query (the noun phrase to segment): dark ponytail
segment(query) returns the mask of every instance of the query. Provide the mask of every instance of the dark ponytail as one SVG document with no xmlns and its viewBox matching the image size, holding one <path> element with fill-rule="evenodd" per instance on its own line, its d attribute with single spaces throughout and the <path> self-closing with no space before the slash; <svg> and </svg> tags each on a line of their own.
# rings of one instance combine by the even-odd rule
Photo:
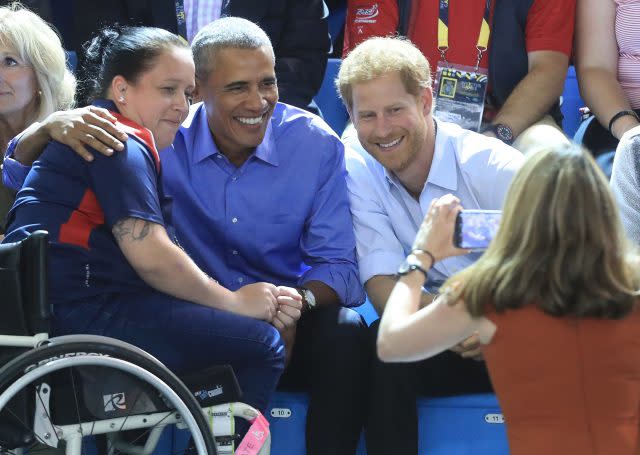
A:
<svg viewBox="0 0 640 455">
<path fill-rule="evenodd" d="M 111 82 L 115 76 L 120 75 L 130 82 L 135 83 L 140 75 L 152 67 L 155 59 L 165 50 L 170 47 L 189 48 L 188 44 L 184 39 L 165 30 L 153 27 L 138 27 L 113 25 L 105 27 L 95 36 L 83 45 L 83 55 L 82 62 L 79 72 L 79 80 L 77 98 L 80 105 L 90 104 L 94 99 L 107 97 Z"/>
</svg>

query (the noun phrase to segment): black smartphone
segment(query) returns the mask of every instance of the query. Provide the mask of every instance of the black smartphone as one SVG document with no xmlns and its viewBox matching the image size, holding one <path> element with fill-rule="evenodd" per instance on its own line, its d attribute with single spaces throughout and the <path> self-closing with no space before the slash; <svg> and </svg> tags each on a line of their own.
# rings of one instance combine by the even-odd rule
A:
<svg viewBox="0 0 640 455">
<path fill-rule="evenodd" d="M 474 250 L 482 250 L 486 249 L 491 241 L 497 233 L 502 212 L 495 210 L 462 210 L 457 216 L 454 234 L 454 244 L 456 247 Z"/>
</svg>

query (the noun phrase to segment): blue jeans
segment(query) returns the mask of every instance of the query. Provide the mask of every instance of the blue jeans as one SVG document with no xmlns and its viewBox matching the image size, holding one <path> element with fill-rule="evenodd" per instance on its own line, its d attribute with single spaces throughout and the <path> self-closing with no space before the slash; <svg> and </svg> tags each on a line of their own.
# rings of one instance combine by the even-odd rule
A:
<svg viewBox="0 0 640 455">
<path fill-rule="evenodd" d="M 266 322 L 180 300 L 159 292 L 110 295 L 101 296 L 90 302 L 81 302 L 54 304 L 53 313 L 53 331 L 55 336 L 80 333 L 108 336 L 128 342 L 145 350 L 163 362 L 169 369 L 178 374 L 197 372 L 213 365 L 228 364 L 232 366 L 243 392 L 243 401 L 262 411 L 266 409 L 284 368 L 284 346 L 276 329 Z"/>
</svg>

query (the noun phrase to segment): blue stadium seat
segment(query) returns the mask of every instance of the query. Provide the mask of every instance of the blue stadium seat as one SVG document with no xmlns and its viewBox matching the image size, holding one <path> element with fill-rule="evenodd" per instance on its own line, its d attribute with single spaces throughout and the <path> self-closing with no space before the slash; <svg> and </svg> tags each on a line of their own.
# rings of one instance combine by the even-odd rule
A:
<svg viewBox="0 0 640 455">
<path fill-rule="evenodd" d="M 338 95 L 334 82 L 340 66 L 341 59 L 329 59 L 327 65 L 323 82 L 321 87 L 314 99 L 320 109 L 325 120 L 334 131 L 340 136 L 345 128 L 348 118 L 348 114 Z"/>
<path fill-rule="evenodd" d="M 572 138 L 577 130 L 581 121 L 579 109 L 585 106 L 585 104 L 580 95 L 579 89 L 574 66 L 570 66 L 568 70 L 561 101 L 561 110 L 564 117 L 563 124 L 563 130 L 568 137 Z"/>
<path fill-rule="evenodd" d="M 496 399 L 493 394 L 480 394 L 442 398 L 423 398 L 418 400 L 418 414 L 420 423 L 419 434 L 419 453 L 425 455 L 505 455 L 509 453 L 504 422 Z M 305 455 L 305 423 L 308 401 L 306 394 L 277 392 L 268 408 L 268 418 L 271 426 L 273 454 Z M 367 455 L 362 438 L 356 455 Z"/>
</svg>

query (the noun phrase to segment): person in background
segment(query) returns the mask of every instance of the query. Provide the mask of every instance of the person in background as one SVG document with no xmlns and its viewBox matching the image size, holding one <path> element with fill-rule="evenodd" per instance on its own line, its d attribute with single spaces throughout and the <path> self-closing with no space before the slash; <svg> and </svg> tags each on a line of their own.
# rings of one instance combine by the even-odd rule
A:
<svg viewBox="0 0 640 455">
<path fill-rule="evenodd" d="M 10 140 L 35 122 L 39 122 L 55 111 L 68 109 L 74 105 L 75 79 L 66 67 L 65 54 L 59 38 L 53 29 L 37 15 L 15 2 L 10 5 L 0 8 L 0 148 L 5 150 Z M 4 233 L 6 216 L 15 198 L 15 193 L 7 188 L 0 181 L 0 240 Z"/>
<path fill-rule="evenodd" d="M 640 451 L 640 364 L 637 360 L 640 354 L 638 297 L 640 293 L 640 256 L 626 241 L 608 182 L 588 152 L 576 145 L 564 144 L 557 147 L 545 147 L 530 155 L 512 182 L 505 202 L 500 229 L 482 257 L 473 265 L 448 279 L 440 297 L 430 305 L 421 309 L 421 289 L 435 262 L 467 252 L 452 245 L 456 216 L 463 208 L 458 199 L 449 194 L 432 203 L 414 241 L 408 261 L 420 260 L 422 269 L 401 268 L 381 321 L 376 348 L 382 361 L 405 362 L 432 357 L 475 333 L 484 347 L 484 357 L 504 416 L 511 455 L 563 455 L 567 453 L 633 455 Z"/>
<path fill-rule="evenodd" d="M 578 0 L 576 31 L 576 41 L 575 66 L 581 95 L 593 115 L 583 122 L 590 122 L 583 126 L 584 132 L 581 143 L 592 152 L 607 175 L 611 175 L 611 168 L 615 151 L 619 141 L 626 132 L 640 124 L 640 35 L 637 30 L 640 19 L 640 0 Z"/>
<path fill-rule="evenodd" d="M 611 184 L 612 190 L 617 200 L 621 216 L 622 223 L 630 239 L 635 245 L 640 246 L 640 125 L 629 130 L 622 136 L 618 145 L 612 167 Z"/>
<path fill-rule="evenodd" d="M 108 336 L 131 343 L 149 352 L 177 374 L 194 373 L 213 365 L 228 364 L 232 366 L 242 388 L 244 402 L 264 411 L 284 367 L 284 347 L 276 326 L 286 320 L 299 318 L 302 304 L 296 290 L 262 282 L 250 284 L 232 292 L 203 272 L 174 240 L 170 206 L 160 180 L 162 166 L 158 150 L 169 147 L 189 110 L 189 100 L 195 87 L 193 58 L 186 40 L 162 29 L 145 27 L 104 28 L 87 46 L 82 79 L 85 92 L 93 104 L 107 110 L 111 120 L 128 134 L 123 150 L 111 157 L 96 154 L 93 161 L 87 162 L 60 142 L 50 142 L 31 169 L 10 213 L 6 241 L 11 242 L 26 238 L 33 231 L 43 229 L 50 233 L 49 295 L 53 311 L 53 335 L 84 333 Z"/>
<path fill-rule="evenodd" d="M 330 49 L 327 20 L 328 10 L 322 0 L 165 0 L 101 0 L 97 3 L 84 0 L 66 0 L 72 2 L 73 20 L 66 43 L 69 48 L 75 50 L 81 58 L 81 46 L 100 25 L 116 23 L 132 25 L 146 25 L 160 27 L 181 35 L 191 42 L 201 28 L 220 17 L 242 17 L 260 25 L 271 39 L 276 57 L 276 72 L 281 101 L 317 113 L 318 109 L 313 100 L 322 83 Z"/>
<path fill-rule="evenodd" d="M 440 1 L 436 0 L 348 0 L 344 52 L 345 56 L 361 42 L 371 37 L 397 34 L 408 37 L 427 56 L 435 82 L 440 80 L 438 68 L 450 73 L 442 81 L 457 79 L 459 89 L 474 80 L 473 88 L 460 90 L 465 94 L 451 103 L 447 97 L 435 92 L 436 117 L 451 121 L 469 129 L 478 129 L 465 126 L 457 119 L 463 111 L 473 112 L 482 118 L 476 123 L 481 131 L 523 150 L 520 138 L 529 127 L 538 124 L 552 125 L 560 130 L 562 123 L 559 100 L 563 89 L 572 48 L 576 0 L 493 0 Z"/>
</svg>

